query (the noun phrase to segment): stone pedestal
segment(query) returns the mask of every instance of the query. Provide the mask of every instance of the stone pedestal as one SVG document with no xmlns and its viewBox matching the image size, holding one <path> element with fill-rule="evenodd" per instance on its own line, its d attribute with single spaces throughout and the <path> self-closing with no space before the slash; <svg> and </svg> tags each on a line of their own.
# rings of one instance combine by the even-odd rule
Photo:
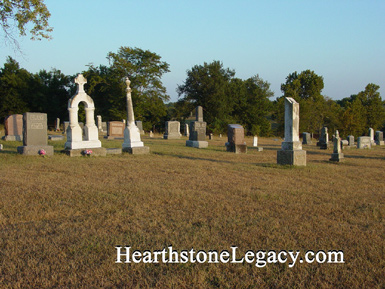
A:
<svg viewBox="0 0 385 289">
<path fill-rule="evenodd" d="M 91 148 L 73 149 L 66 149 L 62 151 L 64 153 L 71 157 L 75 157 L 84 156 L 84 151 L 87 150 L 92 150 L 92 153 L 90 157 L 97 156 L 106 156 L 107 152 L 107 149 L 102 147 L 98 147 L 100 148 Z"/>
<path fill-rule="evenodd" d="M 281 165 L 287 165 L 302 166 L 306 166 L 306 151 L 302 150 L 281 150 L 277 152 L 277 163 Z"/>
<path fill-rule="evenodd" d="M 207 148 L 208 146 L 208 142 L 206 141 L 195 141 L 187 140 L 186 142 L 186 146 L 190 147 L 199 148 Z"/>
<path fill-rule="evenodd" d="M 17 147 L 17 151 L 19 154 L 28 155 L 39 155 L 39 153 L 42 149 L 43 150 L 45 151 L 45 155 L 51 156 L 54 155 L 54 151 L 53 146 L 45 145 L 30 145 L 28 146 L 21 146 Z"/>
<path fill-rule="evenodd" d="M 242 153 L 247 153 L 247 147 L 246 143 L 242 144 L 238 144 L 226 142 L 225 144 L 227 152 Z"/>
<path fill-rule="evenodd" d="M 330 161 L 340 162 L 344 160 L 344 154 L 342 153 L 333 153 L 331 156 Z"/>
<path fill-rule="evenodd" d="M 144 146 L 140 147 L 129 147 L 123 148 L 123 152 L 127 152 L 131 154 L 148 154 L 150 152 L 150 148 L 147 146 Z"/>
</svg>

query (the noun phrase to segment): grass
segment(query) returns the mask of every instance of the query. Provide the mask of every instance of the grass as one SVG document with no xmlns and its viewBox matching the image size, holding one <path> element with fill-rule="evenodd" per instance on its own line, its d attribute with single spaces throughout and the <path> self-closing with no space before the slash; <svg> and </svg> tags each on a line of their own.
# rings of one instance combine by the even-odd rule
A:
<svg viewBox="0 0 385 289">
<path fill-rule="evenodd" d="M 56 147 L 54 157 L 28 157 L 16 154 L 16 147 L 21 143 L 0 141 L 5 147 L 0 153 L 0 288 L 257 288 L 384 288 L 385 262 L 384 256 L 385 232 L 385 194 L 384 173 L 385 147 L 375 147 L 371 150 L 344 150 L 345 160 L 342 164 L 329 162 L 332 151 L 319 150 L 315 145 L 303 146 L 307 153 L 307 167 L 280 166 L 276 165 L 276 153 L 282 141 L 260 138 L 259 145 L 265 148 L 263 152 L 258 152 L 251 147 L 252 139 L 247 137 L 248 153 L 241 155 L 225 152 L 225 138 L 210 140 L 208 149 L 193 149 L 185 146 L 185 140 L 163 140 L 159 135 L 153 139 L 144 136 L 142 140 L 150 147 L 151 154 L 71 158 L 59 153 L 65 142 L 49 142 Z M 128 246 L 140 250 L 161 250 L 171 244 L 175 250 L 228 250 L 235 244 L 243 254 L 248 250 L 302 250 L 344 250 L 345 264 L 296 264 L 292 269 L 286 264 L 269 264 L 260 269 L 253 264 L 162 264 L 116 264 L 116 245 Z M 122 141 L 103 141 L 103 147 L 121 147 Z"/>
</svg>

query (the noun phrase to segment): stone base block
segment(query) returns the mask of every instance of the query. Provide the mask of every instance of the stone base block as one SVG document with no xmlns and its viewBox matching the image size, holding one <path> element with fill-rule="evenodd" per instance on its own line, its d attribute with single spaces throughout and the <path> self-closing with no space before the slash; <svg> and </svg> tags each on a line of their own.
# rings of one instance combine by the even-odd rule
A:
<svg viewBox="0 0 385 289">
<path fill-rule="evenodd" d="M 340 162 L 344 160 L 344 154 L 342 153 L 333 153 L 331 157 L 330 161 L 333 161 Z"/>
<path fill-rule="evenodd" d="M 2 139 L 6 141 L 23 141 L 23 135 L 6 135 L 8 136 L 3 136 Z"/>
<path fill-rule="evenodd" d="M 306 166 L 306 151 L 302 150 L 279 150 L 281 151 L 277 151 L 277 163 L 281 165 L 289 165 L 302 166 Z"/>
<path fill-rule="evenodd" d="M 227 142 L 225 145 L 228 152 L 241 153 L 247 153 L 247 147 L 246 143 L 242 144 L 236 144 Z"/>
<path fill-rule="evenodd" d="M 106 154 L 109 155 L 109 154 L 113 155 L 117 155 L 122 154 L 122 149 L 120 148 L 107 148 L 106 150 Z"/>
<path fill-rule="evenodd" d="M 85 150 L 91 150 L 92 152 L 91 156 L 106 156 L 107 152 L 107 149 L 105 148 L 100 147 L 98 148 L 79 149 L 65 149 L 63 152 L 68 155 L 68 156 L 73 157 L 83 156 Z"/>
<path fill-rule="evenodd" d="M 255 147 L 255 149 L 259 152 L 263 151 L 263 147 Z"/>
<path fill-rule="evenodd" d="M 380 146 L 385 145 L 385 142 L 383 141 L 378 141 L 377 140 L 376 145 L 382 145 Z"/>
<path fill-rule="evenodd" d="M 322 149 L 329 149 L 330 146 L 329 143 L 317 143 L 317 146 L 321 147 L 319 148 Z"/>
<path fill-rule="evenodd" d="M 61 135 L 49 135 L 48 138 L 49 140 L 54 141 L 60 141 L 65 139 L 65 137 Z"/>
<path fill-rule="evenodd" d="M 55 153 L 54 152 L 53 146 L 43 145 L 39 146 L 35 145 L 33 146 L 21 146 L 17 147 L 17 152 L 24 155 L 39 155 L 39 151 L 43 149 L 46 153 L 46 155 L 51 156 Z"/>
<path fill-rule="evenodd" d="M 206 141 L 195 141 L 187 140 L 186 142 L 186 146 L 190 147 L 199 148 L 207 148 L 208 146 L 208 142 Z"/>
<path fill-rule="evenodd" d="M 163 137 L 165 139 L 180 139 L 181 135 L 182 134 L 167 134 L 169 135 L 164 134 Z"/>
<path fill-rule="evenodd" d="M 127 152 L 131 154 L 148 154 L 150 152 L 150 148 L 148 146 L 145 146 L 141 147 L 133 147 L 131 148 L 127 147 L 123 148 L 123 152 Z"/>
</svg>

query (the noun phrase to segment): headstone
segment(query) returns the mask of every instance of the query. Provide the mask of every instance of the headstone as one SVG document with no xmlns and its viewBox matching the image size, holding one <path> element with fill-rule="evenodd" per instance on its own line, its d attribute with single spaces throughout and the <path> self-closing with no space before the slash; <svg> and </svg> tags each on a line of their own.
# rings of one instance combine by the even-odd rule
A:
<svg viewBox="0 0 385 289">
<path fill-rule="evenodd" d="M 213 134 L 211 132 L 209 135 L 209 140 L 213 140 Z"/>
<path fill-rule="evenodd" d="M 199 107 L 196 107 L 196 120 L 191 122 L 190 124 L 189 133 L 189 140 L 186 141 L 186 146 L 198 148 L 207 148 L 208 146 L 208 142 L 204 139 L 206 139 L 206 122 L 203 121 L 203 109 L 201 106 L 197 106 Z"/>
<path fill-rule="evenodd" d="M 376 131 L 375 134 L 375 141 L 376 145 L 384 145 L 384 143 L 383 132 L 381 131 Z"/>
<path fill-rule="evenodd" d="M 19 114 L 13 114 L 15 115 L 11 115 L 6 118 L 5 119 L 5 136 L 2 138 L 6 141 L 22 141 L 23 139 L 23 115 Z"/>
<path fill-rule="evenodd" d="M 372 147 L 374 145 L 376 145 L 374 138 L 374 132 L 373 128 L 369 128 L 369 135 L 371 142 Z"/>
<path fill-rule="evenodd" d="M 319 146 L 321 150 L 322 149 L 328 149 L 329 145 L 329 140 L 328 131 L 327 127 L 323 127 L 321 130 L 321 135 L 319 141 L 318 143 L 317 141 L 317 146 Z"/>
<path fill-rule="evenodd" d="M 101 115 L 97 115 L 97 125 L 99 132 L 103 132 L 102 122 L 102 118 Z"/>
<path fill-rule="evenodd" d="M 180 130 L 180 122 L 176 121 L 167 121 L 165 124 L 165 133 L 163 136 L 164 139 L 180 139 L 181 135 Z"/>
<path fill-rule="evenodd" d="M 66 134 L 67 130 L 69 126 L 69 121 L 64 121 L 63 124 L 63 134 Z"/>
<path fill-rule="evenodd" d="M 371 149 L 371 140 L 370 136 L 362 136 L 358 138 L 357 143 L 357 148 L 360 149 L 364 149 L 366 148 Z"/>
<path fill-rule="evenodd" d="M 154 137 L 154 133 L 151 131 L 150 130 L 149 137 L 152 138 Z"/>
<path fill-rule="evenodd" d="M 143 125 L 142 121 L 135 121 L 135 123 L 139 130 L 141 135 L 143 135 L 144 134 Z"/>
<path fill-rule="evenodd" d="M 3 150 L 3 144 L 0 144 L 0 150 Z"/>
<path fill-rule="evenodd" d="M 44 150 L 44 155 L 53 155 L 54 151 L 52 146 L 47 146 L 47 114 L 43 113 L 26 112 L 23 116 L 23 146 L 17 147 L 18 153 L 25 155 L 38 155 Z"/>
<path fill-rule="evenodd" d="M 244 140 L 244 127 L 238 124 L 229 124 L 228 127 L 228 142 L 226 142 L 225 147 L 226 145 L 226 150 L 230 152 L 241 153 L 247 153 L 247 146 L 245 141 Z"/>
<path fill-rule="evenodd" d="M 107 131 L 107 122 L 102 122 L 102 131 L 105 132 Z"/>
<path fill-rule="evenodd" d="M 56 118 L 55 127 L 55 131 L 60 131 L 60 118 Z"/>
<path fill-rule="evenodd" d="M 353 147 L 355 146 L 354 141 L 354 136 L 353 135 L 349 135 L 347 138 L 348 144 L 348 146 Z"/>
<path fill-rule="evenodd" d="M 69 99 L 68 103 L 69 119 L 69 125 L 67 129 L 67 141 L 65 144 L 65 152 L 71 156 L 81 155 L 81 152 L 71 152 L 71 150 L 77 150 L 81 151 L 85 149 L 92 149 L 94 155 L 101 155 L 105 156 L 106 152 L 105 148 L 102 148 L 99 138 L 98 129 L 95 123 L 94 114 L 95 109 L 94 102 L 90 96 L 88 96 L 84 90 L 84 85 L 87 81 L 81 73 L 76 77 L 75 82 L 77 85 L 77 91 L 75 95 Z M 80 102 L 84 103 L 86 122 L 84 126 L 83 133 L 78 121 L 78 107 Z"/>
<path fill-rule="evenodd" d="M 133 154 L 146 154 L 150 151 L 148 146 L 144 146 L 140 136 L 140 131 L 135 122 L 134 112 L 133 107 L 131 93 L 132 89 L 130 87 L 131 82 L 127 76 L 125 81 L 127 86 L 126 91 L 126 96 L 127 118 L 127 124 L 124 130 L 124 141 L 122 147 L 123 152 L 127 152 Z"/>
<path fill-rule="evenodd" d="M 184 136 L 189 137 L 189 124 L 186 123 L 185 126 Z"/>
<path fill-rule="evenodd" d="M 338 129 L 335 133 L 334 138 L 333 145 L 334 143 L 333 153 L 332 153 L 330 161 L 333 161 L 340 162 L 344 159 L 344 155 L 341 150 L 342 145 L 341 144 L 341 137 L 340 139 Z"/>
<path fill-rule="evenodd" d="M 299 139 L 299 104 L 292 98 L 285 97 L 285 139 L 281 146 L 281 150 L 277 151 L 277 163 L 283 165 L 287 165 L 306 166 L 306 151 L 302 150 L 302 145 Z"/>
<path fill-rule="evenodd" d="M 312 144 L 311 135 L 310 133 L 304 132 L 303 135 L 303 139 L 302 144 L 304 144 L 308 145 Z"/>
<path fill-rule="evenodd" d="M 48 138 L 49 140 L 54 141 L 60 141 L 65 139 L 66 138 L 62 135 L 49 135 Z"/>
<path fill-rule="evenodd" d="M 257 149 L 257 151 L 263 151 L 263 148 L 262 147 L 258 147 L 258 138 L 259 137 L 255 136 L 253 138 L 253 147 Z"/>
<path fill-rule="evenodd" d="M 219 138 L 222 138 L 222 134 L 219 134 Z"/>
<path fill-rule="evenodd" d="M 124 134 L 125 126 L 124 122 L 120 121 L 109 121 L 111 122 L 107 122 L 107 139 L 122 139 L 124 138 Z"/>
</svg>

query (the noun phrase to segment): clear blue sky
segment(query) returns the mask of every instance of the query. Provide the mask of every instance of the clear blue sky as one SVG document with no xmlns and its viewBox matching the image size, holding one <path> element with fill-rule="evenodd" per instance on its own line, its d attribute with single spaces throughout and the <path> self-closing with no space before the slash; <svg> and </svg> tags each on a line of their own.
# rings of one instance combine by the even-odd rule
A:
<svg viewBox="0 0 385 289">
<path fill-rule="evenodd" d="M 51 13 L 50 24 L 54 28 L 52 40 L 32 41 L 27 37 L 19 39 L 24 56 L 14 51 L 12 47 L 0 44 L 0 64 L 2 68 L 7 56 L 15 58 L 21 66 L 31 72 L 37 72 L 42 69 L 56 68 L 69 75 L 76 74 L 87 69 L 87 64 L 108 64 L 106 58 L 108 52 L 116 52 L 122 46 L 136 47 L 158 53 L 170 66 L 171 71 L 162 78 L 172 101 L 177 99 L 176 87 L 186 79 L 186 71 L 197 65 L 216 60 L 222 61 L 224 66 L 235 70 L 237 77 L 245 79 L 257 74 L 270 83 L 276 97 L 281 96 L 280 85 L 290 73 L 310 69 L 323 76 L 325 86 L 323 94 L 334 99 L 344 98 L 363 90 L 368 83 L 380 85 L 381 96 L 385 100 L 385 1 L 333 0 L 312 1 L 280 0 L 258 1 L 176 0 L 150 1 L 112 0 L 108 1 L 96 0 L 45 0 L 46 5 Z"/>
</svg>

